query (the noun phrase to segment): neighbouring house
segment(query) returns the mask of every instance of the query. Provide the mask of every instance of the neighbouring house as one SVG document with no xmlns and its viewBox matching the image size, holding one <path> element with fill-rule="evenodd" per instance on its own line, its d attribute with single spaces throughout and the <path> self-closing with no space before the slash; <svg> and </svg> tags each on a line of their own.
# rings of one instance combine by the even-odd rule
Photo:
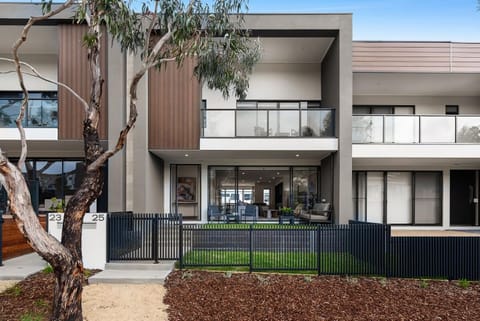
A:
<svg viewBox="0 0 480 321">
<path fill-rule="evenodd" d="M 125 150 L 110 160 L 106 169 L 107 179 L 104 192 L 91 211 L 182 212 L 185 221 L 206 222 L 213 207 L 224 214 L 244 212 L 248 205 L 256 205 L 255 220 L 275 220 L 282 206 L 310 213 L 323 201 L 330 204 L 331 222 L 345 223 L 352 219 L 406 226 L 436 226 L 440 228 L 480 225 L 479 200 L 480 187 L 480 43 L 352 41 L 352 16 L 348 14 L 248 14 L 245 21 L 253 36 L 260 40 L 263 54 L 251 77 L 248 95 L 245 100 L 227 99 L 203 86 L 193 76 L 194 61 L 187 61 L 181 70 L 173 64 L 160 72 L 152 70 L 139 86 L 139 115 L 136 127 L 129 137 Z M 29 145 L 29 157 L 24 171 L 29 182 L 35 206 L 39 213 L 53 211 L 69 200 L 83 174 L 81 129 L 82 109 L 70 94 L 56 85 L 27 77 L 27 86 L 32 93 L 25 123 Z M 89 87 L 89 73 L 81 39 L 86 27 L 72 24 L 68 13 L 34 27 L 29 40 L 21 51 L 23 59 L 35 66 L 47 77 L 67 84 L 85 95 Z M 121 52 L 116 44 L 104 38 L 103 67 L 105 82 L 101 134 L 103 146 L 114 145 L 126 116 L 127 83 L 132 71 L 139 66 L 138 58 Z M 18 134 L 14 123 L 22 96 L 14 74 L 1 74 L 0 79 L 0 144 L 12 159 L 19 156 Z M 9 56 L 11 46 L 29 16 L 39 14 L 42 6 L 35 4 L 0 3 L 0 56 Z M 0 213 L 5 207 L 5 195 L 0 192 Z M 11 65 L 1 62 L 0 71 L 11 70 Z"/>
</svg>

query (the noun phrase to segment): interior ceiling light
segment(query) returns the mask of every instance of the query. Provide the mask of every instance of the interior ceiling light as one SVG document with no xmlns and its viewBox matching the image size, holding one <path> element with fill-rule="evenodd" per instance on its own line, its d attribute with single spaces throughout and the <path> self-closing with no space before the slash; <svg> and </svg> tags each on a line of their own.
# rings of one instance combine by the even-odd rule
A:
<svg viewBox="0 0 480 321">
<path fill-rule="evenodd" d="M 277 176 L 281 174 L 279 172 L 275 173 L 277 174 Z"/>
<path fill-rule="evenodd" d="M 294 155 L 298 158 L 299 156 L 300 158 L 300 154 L 299 154 Z"/>
<path fill-rule="evenodd" d="M 188 157 L 189 157 L 189 154 L 187 153 L 183 156 Z"/>
<path fill-rule="evenodd" d="M 245 175 L 245 172 L 242 172 L 242 175 Z"/>
</svg>

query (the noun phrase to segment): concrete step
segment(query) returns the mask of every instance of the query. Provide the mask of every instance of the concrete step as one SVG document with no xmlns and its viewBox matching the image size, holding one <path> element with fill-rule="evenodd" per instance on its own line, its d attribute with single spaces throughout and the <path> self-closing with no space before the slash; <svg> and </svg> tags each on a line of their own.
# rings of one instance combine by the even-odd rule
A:
<svg viewBox="0 0 480 321">
<path fill-rule="evenodd" d="M 105 264 L 105 270 L 114 270 L 131 271 L 135 270 L 146 271 L 169 271 L 173 270 L 175 265 L 175 261 L 160 261 L 156 264 L 150 261 L 146 262 L 109 262 Z"/>
<path fill-rule="evenodd" d="M 93 276 L 88 279 L 89 284 L 111 283 L 124 284 L 149 284 L 153 283 L 160 284 L 164 284 L 166 278 L 171 271 L 164 270 L 159 271 L 155 270 L 105 270 Z"/>
<path fill-rule="evenodd" d="M 133 284 L 142 284 L 153 283 L 164 284 L 165 279 L 174 268 L 175 261 L 161 261 L 157 264 L 147 261 L 149 262 L 112 262 L 106 263 L 105 270 L 89 278 L 89 284 L 108 283 Z"/>
</svg>

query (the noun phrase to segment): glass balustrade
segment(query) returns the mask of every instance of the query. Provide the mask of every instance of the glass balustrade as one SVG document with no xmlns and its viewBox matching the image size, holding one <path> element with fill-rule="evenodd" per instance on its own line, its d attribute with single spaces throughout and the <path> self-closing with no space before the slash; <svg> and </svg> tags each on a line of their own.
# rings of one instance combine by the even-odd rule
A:
<svg viewBox="0 0 480 321">
<path fill-rule="evenodd" d="M 458 143 L 480 143 L 480 117 L 471 117 L 457 116 L 457 124 L 456 129 L 457 127 L 456 137 Z"/>
<path fill-rule="evenodd" d="M 334 137 L 334 110 L 323 108 L 295 109 L 274 109 L 265 108 L 261 109 L 202 109 L 202 116 L 203 137 L 301 137 Z"/>
<path fill-rule="evenodd" d="M 352 143 L 395 143 L 408 144 L 412 143 L 435 144 L 441 143 L 445 144 L 452 143 L 480 143 L 480 116 L 461 116 L 413 115 L 354 115 L 352 119 Z"/>
</svg>

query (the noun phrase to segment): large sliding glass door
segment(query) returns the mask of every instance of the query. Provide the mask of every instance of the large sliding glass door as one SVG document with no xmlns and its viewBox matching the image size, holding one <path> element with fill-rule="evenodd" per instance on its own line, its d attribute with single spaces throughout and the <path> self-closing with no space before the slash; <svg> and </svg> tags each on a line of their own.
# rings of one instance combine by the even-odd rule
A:
<svg viewBox="0 0 480 321">
<path fill-rule="evenodd" d="M 377 223 L 383 223 L 401 225 L 440 225 L 442 220 L 442 172 L 385 171 L 364 171 L 353 173 L 353 197 L 355 216 L 357 220 Z"/>
<path fill-rule="evenodd" d="M 257 206 L 259 218 L 275 218 L 279 207 L 289 207 L 294 208 L 300 205 L 305 209 L 310 209 L 321 199 L 319 188 L 319 167 L 267 166 L 241 166 L 237 167 L 219 166 L 213 166 L 208 168 L 209 190 L 209 205 L 217 205 L 225 214 L 237 212 L 240 206 L 252 204 Z"/>
</svg>

